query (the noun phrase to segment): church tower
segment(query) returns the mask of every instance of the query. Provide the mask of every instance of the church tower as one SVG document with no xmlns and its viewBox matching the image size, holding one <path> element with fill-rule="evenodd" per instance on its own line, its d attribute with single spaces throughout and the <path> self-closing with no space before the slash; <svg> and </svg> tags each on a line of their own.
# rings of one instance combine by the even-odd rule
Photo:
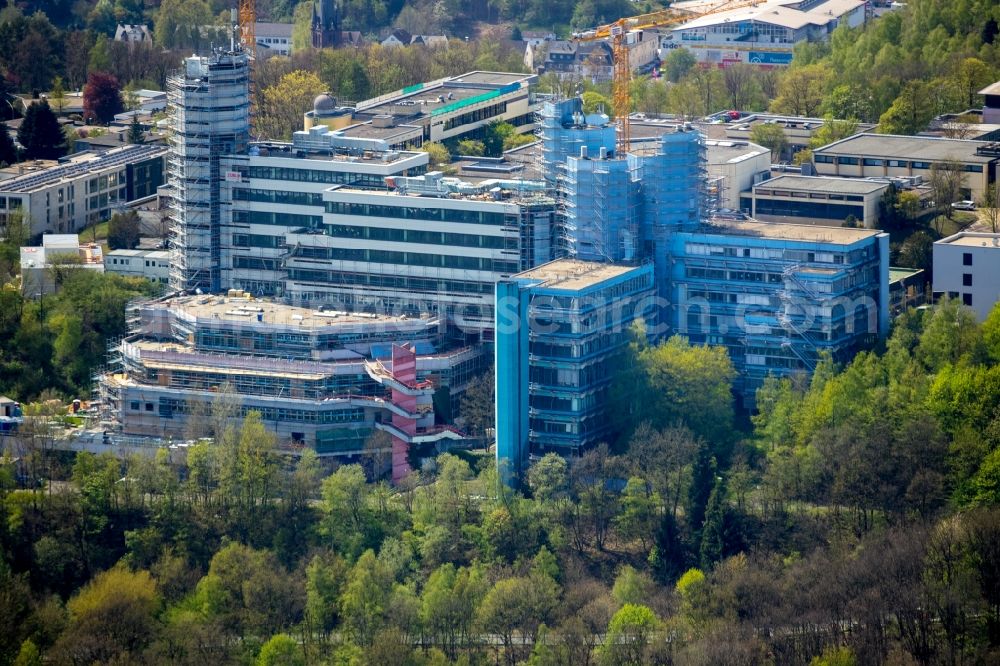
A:
<svg viewBox="0 0 1000 666">
<path fill-rule="evenodd" d="M 312 32 L 312 47 L 319 48 L 339 46 L 341 39 L 341 31 L 339 9 L 334 0 L 314 0 L 313 5 Z"/>
</svg>

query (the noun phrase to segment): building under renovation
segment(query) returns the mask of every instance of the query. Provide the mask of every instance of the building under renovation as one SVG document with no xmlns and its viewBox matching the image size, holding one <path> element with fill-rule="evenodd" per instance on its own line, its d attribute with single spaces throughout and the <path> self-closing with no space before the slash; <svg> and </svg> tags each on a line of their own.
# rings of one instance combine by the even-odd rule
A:
<svg viewBox="0 0 1000 666">
<path fill-rule="evenodd" d="M 129 311 L 129 335 L 112 347 L 112 365 L 97 377 L 104 418 L 117 423 L 125 434 L 182 439 L 201 435 L 215 403 L 222 400 L 233 404 L 237 416 L 255 410 L 283 444 L 309 446 L 322 455 L 358 455 L 364 450 L 365 442 L 376 429 L 389 433 L 393 442 L 394 477 L 405 475 L 410 445 L 430 446 L 463 437 L 457 430 L 439 423 L 433 403 L 447 406 L 490 361 L 481 346 L 464 346 L 452 342 L 437 317 L 382 316 L 303 308 L 254 299 L 241 291 L 221 296 L 176 296 L 138 305 Z"/>
</svg>

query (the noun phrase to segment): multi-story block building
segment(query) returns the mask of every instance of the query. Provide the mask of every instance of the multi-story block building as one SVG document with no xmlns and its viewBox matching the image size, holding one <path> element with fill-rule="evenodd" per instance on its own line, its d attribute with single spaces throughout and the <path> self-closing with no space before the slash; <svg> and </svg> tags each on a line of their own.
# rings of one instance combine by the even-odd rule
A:
<svg viewBox="0 0 1000 666">
<path fill-rule="evenodd" d="M 781 376 L 813 370 L 821 354 L 829 354 L 837 361 L 847 361 L 854 353 L 887 335 L 889 323 L 889 234 L 868 230 L 746 221 L 717 223 L 674 234 L 670 243 L 671 272 L 657 277 L 669 284 L 671 329 L 695 343 L 725 346 L 738 373 L 735 389 L 746 407 L 753 408 L 755 392 L 768 375 Z"/>
<path fill-rule="evenodd" d="M 1000 299 L 1000 233 L 960 232 L 936 242 L 933 247 L 933 294 L 935 298 L 946 296 L 957 299 L 974 310 L 980 320 L 984 320 Z"/>
<path fill-rule="evenodd" d="M 219 291 L 222 287 L 222 208 L 220 204 L 220 192 L 224 174 L 221 168 L 222 158 L 227 155 L 246 154 L 249 138 L 249 56 L 241 47 L 234 44 L 230 50 L 217 50 L 209 57 L 192 56 L 186 59 L 182 69 L 168 77 L 168 97 L 175 110 L 168 176 L 173 197 L 171 230 L 173 257 L 171 285 L 175 290 Z"/>
<path fill-rule="evenodd" d="M 31 235 L 47 233 L 73 233 L 88 225 L 109 219 L 113 211 L 129 202 L 153 195 L 163 182 L 164 166 L 168 151 L 163 146 L 128 146 L 99 153 L 83 153 L 72 156 L 66 162 L 4 180 L 0 180 L 0 218 L 18 210 L 29 223 Z"/>
<path fill-rule="evenodd" d="M 748 212 L 753 218 L 765 221 L 788 222 L 815 222 L 821 224 L 839 226 L 851 217 L 858 225 L 869 228 L 875 228 L 879 219 L 881 202 L 890 185 L 888 179 L 878 180 L 813 176 L 783 175 L 755 185 L 751 191 L 742 193 L 741 209 Z"/>
<path fill-rule="evenodd" d="M 388 178 L 391 191 L 367 191 L 345 187 L 332 187 L 322 192 L 326 208 L 321 225 L 291 231 L 286 237 L 285 280 L 283 294 L 294 303 L 324 303 L 351 310 L 403 313 L 430 313 L 470 334 L 493 329 L 493 292 L 496 281 L 551 259 L 551 238 L 555 209 L 554 200 L 545 194 L 541 183 L 489 179 L 474 185 L 433 172 L 418 178 Z"/>
<path fill-rule="evenodd" d="M 607 408 L 609 394 L 619 354 L 628 343 L 630 326 L 636 319 L 644 322 L 653 316 L 654 274 L 650 263 L 635 267 L 559 259 L 498 282 L 496 290 L 497 329 L 496 344 L 497 456 L 502 465 L 501 474 L 508 480 L 522 476 L 530 452 L 555 451 L 573 456 L 609 435 Z"/>
<path fill-rule="evenodd" d="M 964 198 L 979 200 L 988 187 L 995 183 L 997 163 L 1000 159 L 1000 146 L 989 142 L 933 137 L 872 134 L 858 134 L 813 150 L 813 160 L 818 175 L 847 177 L 918 178 L 925 180 L 929 177 L 934 166 L 954 167 L 962 171 L 962 194 Z"/>
<path fill-rule="evenodd" d="M 59 287 L 58 270 L 90 270 L 98 272 L 104 272 L 101 246 L 95 243 L 81 244 L 76 234 L 47 234 L 42 236 L 42 246 L 20 247 L 21 292 L 28 297 L 40 297 L 55 292 Z"/>
<path fill-rule="evenodd" d="M 249 298 L 241 291 L 225 296 L 179 296 L 142 304 L 130 312 L 130 334 L 115 350 L 117 366 L 98 376 L 101 401 L 109 418 L 127 434 L 184 438 L 196 431 L 225 386 L 231 389 L 240 414 L 257 411 L 282 442 L 313 447 L 322 455 L 353 455 L 361 452 L 369 435 L 377 428 L 388 432 L 393 439 L 396 476 L 405 474 L 407 447 L 463 438 L 456 430 L 437 424 L 432 403 L 436 394 L 447 404 L 489 360 L 482 348 L 449 345 L 440 321 L 431 317 L 379 316 L 307 309 Z"/>
<path fill-rule="evenodd" d="M 320 125 L 309 130 L 295 133 L 291 144 L 270 143 L 254 145 L 250 155 L 228 155 L 221 161 L 222 181 L 220 185 L 220 250 L 219 265 L 220 287 L 242 289 L 258 296 L 282 296 L 287 272 L 282 260 L 294 249 L 302 230 L 309 232 L 322 230 L 325 212 L 324 192 L 332 187 L 343 186 L 362 190 L 385 189 L 385 177 L 418 175 L 424 172 L 428 161 L 427 153 L 392 151 L 382 140 L 362 140 L 345 137 Z M 299 232 L 293 240 L 286 237 L 293 232 Z"/>
</svg>

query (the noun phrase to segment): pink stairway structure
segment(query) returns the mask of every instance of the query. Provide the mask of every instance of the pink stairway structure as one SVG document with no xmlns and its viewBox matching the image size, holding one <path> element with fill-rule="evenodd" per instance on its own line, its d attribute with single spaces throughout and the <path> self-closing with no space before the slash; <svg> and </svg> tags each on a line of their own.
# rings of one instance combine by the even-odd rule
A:
<svg viewBox="0 0 1000 666">
<path fill-rule="evenodd" d="M 392 438 L 392 481 L 398 482 L 412 471 L 408 461 L 409 446 L 413 443 L 428 443 L 448 439 L 463 439 L 463 434 L 454 428 L 434 425 L 433 399 L 434 387 L 430 381 L 417 379 L 417 355 L 410 344 L 392 346 L 391 367 L 387 368 L 378 360 L 366 361 L 366 370 L 371 378 L 390 389 L 391 395 L 391 423 L 376 423 L 376 428 L 388 432 Z"/>
</svg>

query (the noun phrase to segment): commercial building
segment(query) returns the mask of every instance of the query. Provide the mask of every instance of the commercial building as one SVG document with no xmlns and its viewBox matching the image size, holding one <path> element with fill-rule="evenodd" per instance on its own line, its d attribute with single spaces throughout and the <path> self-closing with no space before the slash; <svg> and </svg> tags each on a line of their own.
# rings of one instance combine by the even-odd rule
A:
<svg viewBox="0 0 1000 666">
<path fill-rule="evenodd" d="M 755 5 L 704 15 L 675 27 L 662 41 L 663 48 L 688 48 L 700 63 L 724 67 L 730 64 L 743 62 L 767 67 L 784 66 L 791 64 L 794 45 L 806 41 L 813 42 L 826 41 L 839 24 L 856 27 L 864 23 L 867 17 L 868 4 L 863 0 L 764 0 Z M 694 0 L 687 2 L 672 3 L 671 9 L 691 11 L 700 14 L 719 5 L 718 0 Z"/>
<path fill-rule="evenodd" d="M 34 247 L 20 247 L 21 292 L 28 297 L 38 297 L 53 293 L 59 288 L 61 270 L 93 270 L 99 272 L 104 272 L 101 246 L 94 243 L 81 244 L 76 234 L 47 234 L 42 236 L 42 245 Z"/>
<path fill-rule="evenodd" d="M 163 438 L 184 438 L 196 434 L 222 392 L 229 388 L 238 414 L 256 411 L 284 445 L 313 447 L 321 455 L 351 456 L 360 453 L 374 430 L 385 430 L 393 440 L 394 478 L 399 478 L 408 472 L 407 455 L 410 446 L 431 447 L 463 438 L 461 433 L 436 421 L 434 402 L 447 406 L 489 360 L 482 348 L 451 345 L 436 317 L 379 316 L 307 309 L 253 299 L 239 291 L 223 296 L 172 297 L 140 305 L 129 312 L 130 334 L 115 348 L 112 366 L 98 374 L 99 394 L 104 410 L 102 417 L 124 433 Z"/>
<path fill-rule="evenodd" d="M 602 441 L 609 433 L 608 405 L 609 392 L 620 353 L 627 344 L 631 323 L 651 319 L 653 312 L 654 277 L 652 264 L 634 267 L 563 259 L 551 262 L 496 283 L 497 328 L 495 345 L 497 436 L 497 454 L 502 477 L 509 482 L 522 476 L 531 453 L 556 452 L 577 456 L 584 448 Z"/>
<path fill-rule="evenodd" d="M 169 283 L 171 252 L 164 250 L 119 249 L 108 252 L 104 256 L 104 271 L 128 277 L 142 277 L 156 283 L 165 285 Z"/>
<path fill-rule="evenodd" d="M 875 228 L 879 219 L 880 204 L 884 195 L 890 186 L 888 179 L 877 180 L 853 178 L 783 175 L 760 183 L 741 196 L 740 210 L 748 211 L 753 218 L 765 221 L 801 223 L 805 222 L 839 226 L 851 218 L 860 227 Z"/>
<path fill-rule="evenodd" d="M 114 210 L 132 201 L 152 195 L 163 181 L 164 166 L 168 151 L 164 146 L 128 146 L 99 153 L 80 153 L 55 166 L 29 171 L 23 175 L 0 181 L 0 218 L 18 211 L 29 221 L 31 235 L 74 232 L 88 225 L 109 219 Z"/>
<path fill-rule="evenodd" d="M 933 294 L 935 299 L 944 296 L 957 299 L 974 310 L 980 320 L 984 320 L 1000 298 L 1000 234 L 990 233 L 961 232 L 935 242 L 933 248 Z"/>
<path fill-rule="evenodd" d="M 852 136 L 813 150 L 813 161 L 818 175 L 868 178 L 872 177 L 929 178 L 933 165 L 955 165 L 962 170 L 962 197 L 978 200 L 996 178 L 996 165 L 1000 155 L 1000 146 L 988 142 L 932 137 L 875 134 L 864 133 Z"/>
</svg>

